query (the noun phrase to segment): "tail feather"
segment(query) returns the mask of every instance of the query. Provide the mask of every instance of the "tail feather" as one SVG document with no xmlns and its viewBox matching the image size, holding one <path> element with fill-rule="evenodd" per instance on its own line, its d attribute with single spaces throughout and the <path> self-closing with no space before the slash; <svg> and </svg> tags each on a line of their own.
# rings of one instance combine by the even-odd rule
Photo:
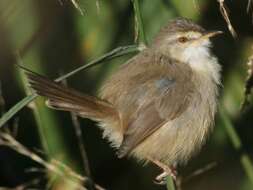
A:
<svg viewBox="0 0 253 190">
<path fill-rule="evenodd" d="M 40 75 L 35 74 L 30 72 L 26 72 L 31 88 L 34 89 L 37 94 L 43 96 L 47 98 L 47 105 L 52 108 L 61 110 L 74 112 L 82 117 L 89 118 L 94 120 L 101 121 L 108 119 L 118 119 L 118 114 L 117 110 L 113 106 L 113 105 L 105 101 L 95 97 L 87 95 L 82 94 L 73 89 L 64 86 L 48 79 Z"/>
</svg>

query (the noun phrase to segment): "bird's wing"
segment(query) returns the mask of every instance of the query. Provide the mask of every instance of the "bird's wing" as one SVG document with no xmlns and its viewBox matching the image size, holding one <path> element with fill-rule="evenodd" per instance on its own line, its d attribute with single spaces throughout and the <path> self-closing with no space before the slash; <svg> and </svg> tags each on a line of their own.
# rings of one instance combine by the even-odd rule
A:
<svg viewBox="0 0 253 190">
<path fill-rule="evenodd" d="M 131 76 L 128 82 L 134 81 L 134 85 L 128 89 L 128 95 L 124 95 L 125 103 L 132 109 L 123 108 L 118 110 L 122 110 L 129 113 L 126 114 L 122 111 L 123 119 L 125 114 L 127 118 L 125 124 L 124 137 L 118 153 L 119 153 L 119 157 L 123 157 L 134 149 L 134 148 L 167 122 L 180 116 L 188 107 L 191 97 L 194 92 L 194 85 L 192 81 L 192 71 L 189 65 L 168 58 L 168 57 L 162 56 L 149 60 L 143 67 L 144 69 L 135 75 Z"/>
</svg>

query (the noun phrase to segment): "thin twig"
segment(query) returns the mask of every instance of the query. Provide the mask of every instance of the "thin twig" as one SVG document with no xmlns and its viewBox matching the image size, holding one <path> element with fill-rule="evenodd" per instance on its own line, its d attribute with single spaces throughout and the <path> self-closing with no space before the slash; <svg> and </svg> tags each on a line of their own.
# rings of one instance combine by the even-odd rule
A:
<svg viewBox="0 0 253 190">
<path fill-rule="evenodd" d="M 11 188 L 7 187 L 0 187 L 0 190 L 28 190 L 26 189 L 32 190 L 31 186 L 33 186 L 37 185 L 40 181 L 39 179 L 34 179 L 32 180 L 27 182 L 16 186 L 16 187 Z"/>
<path fill-rule="evenodd" d="M 184 183 L 192 179 L 193 178 L 194 178 L 212 169 L 217 166 L 217 163 L 215 162 L 211 162 L 213 163 L 210 163 L 205 166 L 201 168 L 196 170 L 188 176 L 184 178 L 183 178 L 182 182 Z"/>
<path fill-rule="evenodd" d="M 78 143 L 80 153 L 82 158 L 82 162 L 85 173 L 92 183 L 94 183 L 93 182 L 90 169 L 88 158 L 88 156 L 84 145 L 82 132 L 81 128 L 80 123 L 77 116 L 74 112 L 71 112 L 71 118 L 74 128 Z M 66 86 L 68 86 L 67 83 L 67 79 L 63 80 L 63 84 Z"/>
<path fill-rule="evenodd" d="M 80 152 L 82 159 L 83 165 L 85 172 L 85 173 L 91 180 L 91 173 L 90 169 L 89 164 L 87 153 L 85 148 L 82 136 L 82 133 L 79 120 L 78 119 L 77 115 L 72 112 L 71 113 L 71 117 L 72 121 L 75 131 L 78 142 L 78 144 Z"/>
<path fill-rule="evenodd" d="M 244 111 L 247 107 L 250 104 L 249 99 L 253 86 L 253 54 L 249 59 L 247 64 L 248 70 L 247 69 L 248 74 L 246 82 L 245 81 L 244 97 L 243 101 L 241 105 L 241 110 Z"/>
<path fill-rule="evenodd" d="M 81 15 L 84 15 L 84 13 L 82 9 L 79 4 L 78 4 L 76 0 L 71 0 L 71 1 L 75 8 L 79 11 Z"/>
<path fill-rule="evenodd" d="M 25 172 L 28 173 L 46 173 L 47 170 L 43 168 L 32 167 L 30 168 L 25 169 Z"/>
<path fill-rule="evenodd" d="M 83 10 L 77 2 L 76 0 L 70 0 L 70 1 L 74 7 L 75 8 L 79 11 L 82 16 L 84 15 L 85 9 L 83 12 Z M 62 0 L 58 0 L 59 4 L 62 6 L 63 5 L 63 1 Z"/>
<path fill-rule="evenodd" d="M 66 174 L 61 170 L 59 168 L 56 164 L 53 164 L 46 161 L 39 156 L 35 153 L 31 151 L 24 146 L 13 138 L 10 134 L 3 132 L 1 132 L 0 135 L 0 145 L 7 146 L 20 154 L 21 154 L 29 158 L 45 167 L 46 169 L 55 173 L 61 176 L 65 176 Z M 73 171 L 69 174 L 73 177 L 81 181 L 87 181 L 87 178 L 75 173 Z M 69 171 L 70 170 L 67 166 L 62 164 L 61 166 Z M 55 161 L 55 163 L 59 163 L 57 162 Z"/>
<path fill-rule="evenodd" d="M 89 182 L 91 180 L 87 177 L 85 177 L 78 174 L 69 167 L 63 163 L 57 160 L 53 159 L 49 162 L 48 162 L 35 153 L 30 150 L 20 143 L 9 134 L 5 132 L 1 132 L 0 135 L 0 145 L 9 147 L 18 153 L 27 157 L 46 168 L 47 170 L 52 172 L 62 177 L 66 180 L 68 180 L 76 183 L 78 184 L 80 188 L 84 189 L 78 182 L 82 182 L 85 184 Z M 101 188 L 104 189 L 97 184 L 95 185 L 99 187 L 97 189 Z"/>
<path fill-rule="evenodd" d="M 225 0 L 217 0 L 219 4 L 220 10 L 221 13 L 227 24 L 229 30 L 233 37 L 236 38 L 237 36 L 235 29 L 233 27 L 229 18 L 228 9 L 224 3 Z"/>
</svg>

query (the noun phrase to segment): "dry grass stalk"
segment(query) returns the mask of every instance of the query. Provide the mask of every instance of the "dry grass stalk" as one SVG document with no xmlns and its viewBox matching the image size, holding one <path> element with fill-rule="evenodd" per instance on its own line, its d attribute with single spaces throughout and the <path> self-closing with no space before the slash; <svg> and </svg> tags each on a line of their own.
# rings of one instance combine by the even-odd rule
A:
<svg viewBox="0 0 253 190">
<path fill-rule="evenodd" d="M 85 184 L 90 181 L 90 179 L 86 177 L 80 175 L 73 171 L 72 169 L 61 162 L 53 159 L 52 160 L 51 162 L 48 162 L 35 153 L 31 151 L 24 146 L 12 137 L 9 133 L 5 132 L 1 132 L 0 135 L 0 145 L 9 147 L 20 154 L 25 156 L 40 164 L 45 167 L 48 171 L 52 172 L 62 177 L 66 180 L 70 180 L 73 182 L 77 183 L 79 189 L 86 189 L 79 184 L 83 183 Z M 95 185 L 96 190 L 105 190 L 105 189 L 99 186 L 100 185 Z"/>
<path fill-rule="evenodd" d="M 17 186 L 12 188 L 4 187 L 0 187 L 0 190 L 25 190 L 29 189 L 30 190 L 34 189 L 34 190 L 36 189 L 31 187 L 34 186 L 36 186 L 39 182 L 41 180 L 37 179 L 33 179 L 35 180 L 32 180 L 23 184 L 17 185 Z"/>
<path fill-rule="evenodd" d="M 208 164 L 203 167 L 196 170 L 192 172 L 189 176 L 183 177 L 181 176 L 177 177 L 176 182 L 175 180 L 176 188 L 178 190 L 182 190 L 182 184 L 184 184 L 191 180 L 192 179 L 196 177 L 201 175 L 217 166 L 217 163 L 216 162 L 212 162 Z"/>
<path fill-rule="evenodd" d="M 231 23 L 230 19 L 229 18 L 228 9 L 224 3 L 225 0 L 217 0 L 219 4 L 220 10 L 221 13 L 227 24 L 229 30 L 233 37 L 236 38 L 237 36 L 237 34 Z"/>
<path fill-rule="evenodd" d="M 251 56 L 250 56 L 248 61 L 247 63 L 248 71 L 247 69 L 248 74 L 247 79 L 245 85 L 244 95 L 244 99 L 242 103 L 241 108 L 243 111 L 249 104 L 249 97 L 251 93 L 253 86 L 253 55 Z"/>
<path fill-rule="evenodd" d="M 79 5 L 76 0 L 71 0 L 71 1 L 75 8 L 79 11 L 81 15 L 84 15 L 84 13 L 82 9 Z"/>
<path fill-rule="evenodd" d="M 212 162 L 208 164 L 203 167 L 196 170 L 190 174 L 190 175 L 183 179 L 183 183 L 184 183 L 190 180 L 191 179 L 203 174 L 204 173 L 212 169 L 217 166 L 217 163 L 216 162 Z"/>
<path fill-rule="evenodd" d="M 60 170 L 58 166 L 60 165 L 59 162 L 54 161 L 51 163 L 50 163 L 46 161 L 42 158 L 33 152 L 28 149 L 20 143 L 14 139 L 11 135 L 5 132 L 1 132 L 0 135 L 0 145 L 5 146 L 6 146 L 23 155 L 29 158 L 45 167 L 48 170 L 57 174 L 61 176 L 65 176 L 66 174 L 61 170 Z M 72 176 L 77 179 L 81 181 L 85 181 L 89 179 L 79 175 L 72 171 L 71 173 L 68 173 Z M 61 167 L 67 171 L 71 170 L 65 165 L 61 164 Z"/>
<path fill-rule="evenodd" d="M 82 162 L 85 172 L 85 173 L 91 180 L 91 173 L 90 169 L 89 164 L 87 153 L 84 145 L 82 132 L 81 128 L 77 115 L 76 115 L 73 113 L 71 113 L 71 117 L 72 121 L 75 131 L 78 142 L 78 144 L 80 152 L 82 158 Z"/>
<path fill-rule="evenodd" d="M 252 0 L 248 0 L 247 10 L 248 14 L 250 10 L 252 5 Z"/>
<path fill-rule="evenodd" d="M 77 116 L 74 112 L 71 112 L 71 118 L 72 122 L 75 132 L 78 143 L 79 149 L 81 155 L 83 167 L 88 178 L 92 181 L 90 168 L 87 153 L 84 145 L 82 132 L 81 128 L 80 123 Z M 67 86 L 67 81 L 65 78 L 62 82 L 63 85 Z"/>
</svg>

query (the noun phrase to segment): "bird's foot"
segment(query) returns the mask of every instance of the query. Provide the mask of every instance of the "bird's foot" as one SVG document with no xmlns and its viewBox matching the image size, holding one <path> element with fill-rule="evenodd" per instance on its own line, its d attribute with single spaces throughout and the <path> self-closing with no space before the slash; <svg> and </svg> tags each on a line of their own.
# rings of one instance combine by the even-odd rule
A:
<svg viewBox="0 0 253 190">
<path fill-rule="evenodd" d="M 149 159 L 149 160 L 163 170 L 164 171 L 155 178 L 155 183 L 163 185 L 164 184 L 166 184 L 166 179 L 169 175 L 170 176 L 172 177 L 174 181 L 176 181 L 177 173 L 176 169 L 172 167 L 170 167 L 163 163 L 158 160 L 153 159 Z"/>
<path fill-rule="evenodd" d="M 168 168 L 170 169 L 169 170 L 167 169 L 165 170 L 155 178 L 155 183 L 163 185 L 166 184 L 166 178 L 169 176 L 171 176 L 175 182 L 177 174 L 177 173 L 175 169 Z"/>
</svg>

